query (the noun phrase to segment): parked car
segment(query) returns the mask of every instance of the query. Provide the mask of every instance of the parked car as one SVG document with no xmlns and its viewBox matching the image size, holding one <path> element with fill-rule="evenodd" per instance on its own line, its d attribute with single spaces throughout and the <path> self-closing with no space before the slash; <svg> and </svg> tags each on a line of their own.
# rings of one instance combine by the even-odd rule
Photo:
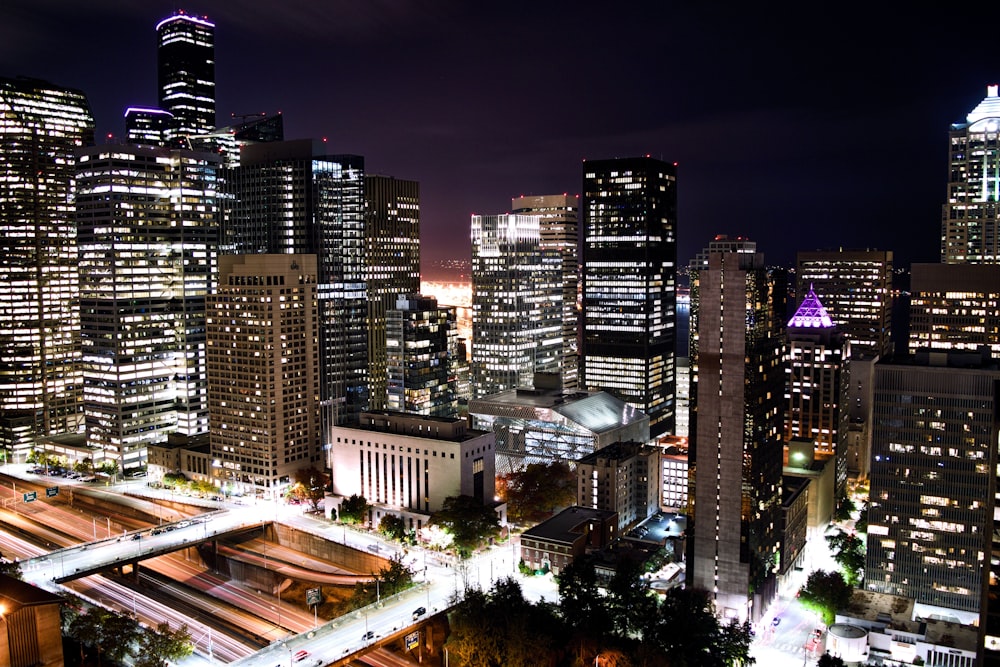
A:
<svg viewBox="0 0 1000 667">
<path fill-rule="evenodd" d="M 299 662 L 306 659 L 309 655 L 309 652 L 303 649 L 298 651 L 294 654 L 294 658 L 295 662 Z"/>
<path fill-rule="evenodd" d="M 363 634 L 362 640 L 365 641 L 369 641 L 373 639 L 374 637 L 374 632 L 372 631 L 368 631 Z"/>
<path fill-rule="evenodd" d="M 422 606 L 413 611 L 412 616 L 413 620 L 415 620 L 426 614 L 426 608 Z"/>
</svg>

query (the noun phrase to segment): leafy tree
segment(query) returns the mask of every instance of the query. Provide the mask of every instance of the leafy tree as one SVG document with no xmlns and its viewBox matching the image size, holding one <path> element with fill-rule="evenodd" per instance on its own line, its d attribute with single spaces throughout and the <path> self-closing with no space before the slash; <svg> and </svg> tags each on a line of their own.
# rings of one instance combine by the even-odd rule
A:
<svg viewBox="0 0 1000 667">
<path fill-rule="evenodd" d="M 367 501 L 363 496 L 353 495 L 341 502 L 339 513 L 340 521 L 347 524 L 358 524 L 365 523 L 370 506 Z"/>
<path fill-rule="evenodd" d="M 81 658 L 84 646 L 96 652 L 98 666 L 105 656 L 113 662 L 120 662 L 130 654 L 133 642 L 138 638 L 139 626 L 132 617 L 103 609 L 95 606 L 89 608 L 73 617 L 69 625 L 68 634 L 81 644 Z"/>
<path fill-rule="evenodd" d="M 119 466 L 117 461 L 111 460 L 106 460 L 97 466 L 97 470 L 113 478 L 119 474 Z"/>
<path fill-rule="evenodd" d="M 355 585 L 353 604 L 358 607 L 374 603 L 380 598 L 384 598 L 393 595 L 409 588 L 413 585 L 413 571 L 403 564 L 400 556 L 394 556 L 385 567 L 374 573 L 370 581 L 360 582 Z"/>
<path fill-rule="evenodd" d="M 24 577 L 20 566 L 16 559 L 10 560 L 6 560 L 1 553 L 0 556 L 0 574 L 20 580 Z"/>
<path fill-rule="evenodd" d="M 867 533 L 868 529 L 868 520 L 869 506 L 866 502 L 859 511 L 859 516 L 855 523 L 856 530 L 860 533 Z"/>
<path fill-rule="evenodd" d="M 825 624 L 829 625 L 834 622 L 836 612 L 845 607 L 850 601 L 853 589 L 839 572 L 830 572 L 818 570 L 811 573 L 807 579 L 806 585 L 799 591 L 798 598 L 804 607 L 819 614 Z"/>
<path fill-rule="evenodd" d="M 136 657 L 133 662 L 133 667 L 166 667 L 169 663 L 178 661 L 190 655 L 194 651 L 190 633 L 186 624 L 182 624 L 176 631 L 171 630 L 168 623 L 161 623 L 155 628 L 147 629 L 140 633 L 138 640 L 138 649 Z"/>
<path fill-rule="evenodd" d="M 576 476 L 566 463 L 561 461 L 555 461 L 548 464 L 536 463 L 530 464 L 523 470 L 512 473 L 505 478 L 508 517 L 515 522 L 538 522 L 552 515 L 556 509 L 571 505 L 576 501 L 577 487 Z"/>
<path fill-rule="evenodd" d="M 756 662 L 755 658 L 750 656 L 750 650 L 754 635 L 752 625 L 749 620 L 740 623 L 735 619 L 731 619 L 729 623 L 721 627 L 717 646 L 724 665 L 750 665 Z"/>
<path fill-rule="evenodd" d="M 329 475 L 313 467 L 308 467 L 296 471 L 294 475 L 294 483 L 289 493 L 310 504 L 313 510 L 319 510 L 319 504 L 324 498 L 326 489 L 330 482 Z"/>
<path fill-rule="evenodd" d="M 590 557 L 580 557 L 562 569 L 558 578 L 559 596 L 559 607 L 562 617 L 575 624 L 579 638 L 594 639 L 613 633 L 616 627 L 613 623 L 611 607 L 607 598 L 598 591 L 599 583 L 593 561 Z"/>
<path fill-rule="evenodd" d="M 621 560 L 608 586 L 607 605 L 616 634 L 621 637 L 637 634 L 641 630 L 643 619 L 655 613 L 656 601 L 651 597 L 647 580 L 641 576 L 642 567 L 638 562 L 631 560 Z"/>
<path fill-rule="evenodd" d="M 500 520 L 492 507 L 484 505 L 471 496 L 447 497 L 440 510 L 432 515 L 429 523 L 438 526 L 452 535 L 453 542 L 461 553 L 467 553 L 477 548 L 485 542 L 500 535 Z"/>
<path fill-rule="evenodd" d="M 850 534 L 841 531 L 826 538 L 829 546 L 834 555 L 834 559 L 840 566 L 848 583 L 852 586 L 858 586 L 862 580 L 865 558 L 865 543 L 855 534 Z"/>
<path fill-rule="evenodd" d="M 817 667 L 845 667 L 845 664 L 842 658 L 830 655 L 829 653 L 825 653 L 817 660 Z"/>
<path fill-rule="evenodd" d="M 406 528 L 404 520 L 397 516 L 388 514 L 383 516 L 379 524 L 379 532 L 387 538 L 393 540 L 402 540 L 406 534 Z"/>
<path fill-rule="evenodd" d="M 707 592 L 693 588 L 673 588 L 668 591 L 656 609 L 656 614 L 647 618 L 643 636 L 644 642 L 649 642 L 671 658 L 671 665 L 688 666 L 723 666 L 723 656 L 719 650 L 722 637 L 718 618 L 715 613 L 714 606 Z M 745 663 L 750 664 L 751 659 L 748 655 Z M 730 650 L 728 654 L 734 654 L 735 650 Z"/>
<path fill-rule="evenodd" d="M 846 495 L 839 497 L 835 513 L 835 519 L 838 521 L 849 521 L 852 513 L 855 509 L 854 503 Z"/>
</svg>

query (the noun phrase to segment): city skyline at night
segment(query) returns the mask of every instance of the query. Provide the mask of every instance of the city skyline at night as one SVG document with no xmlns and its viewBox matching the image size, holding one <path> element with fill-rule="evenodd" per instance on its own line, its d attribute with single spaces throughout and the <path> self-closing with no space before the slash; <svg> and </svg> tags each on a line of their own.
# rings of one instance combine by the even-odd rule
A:
<svg viewBox="0 0 1000 667">
<path fill-rule="evenodd" d="M 644 2 L 613 13 L 591 1 L 564 7 L 511 4 L 487 8 L 446 1 L 431 8 L 389 1 L 368 5 L 288 2 L 279 9 L 252 0 L 235 6 L 208 0 L 184 8 L 215 23 L 217 123 L 226 125 L 235 116 L 283 111 L 287 138 L 326 138 L 333 152 L 365 154 L 369 171 L 421 182 L 423 264 L 469 256 L 469 214 L 503 212 L 512 196 L 561 192 L 580 194 L 580 161 L 646 154 L 679 163 L 678 259 L 683 264 L 718 233 L 750 235 L 768 249 L 768 260 L 790 266 L 797 250 L 876 247 L 895 251 L 898 265 L 936 260 L 940 247 L 940 214 L 947 195 L 948 130 L 980 102 L 1000 68 L 986 41 L 965 42 L 961 67 L 954 64 L 950 17 L 929 9 L 865 7 L 862 19 L 848 8 L 836 8 L 816 22 L 798 14 L 733 7 L 726 11 Z M 100 136 L 123 137 L 125 107 L 157 104 L 155 22 L 177 8 L 172 4 L 121 5 L 103 0 L 83 6 L 57 0 L 33 4 L 14 0 L 0 29 L 0 74 L 37 76 L 85 92 L 92 102 Z M 557 90 L 566 95 L 557 105 L 539 103 Z"/>
</svg>

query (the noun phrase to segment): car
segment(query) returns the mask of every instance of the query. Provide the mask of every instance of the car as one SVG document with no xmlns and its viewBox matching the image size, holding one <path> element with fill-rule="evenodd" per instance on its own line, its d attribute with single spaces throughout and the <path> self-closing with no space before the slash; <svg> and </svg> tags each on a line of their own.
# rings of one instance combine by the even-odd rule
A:
<svg viewBox="0 0 1000 667">
<path fill-rule="evenodd" d="M 422 606 L 417 608 L 413 611 L 412 616 L 413 620 L 415 620 L 426 614 L 426 608 Z"/>
<path fill-rule="evenodd" d="M 780 616 L 776 616 L 772 621 L 771 625 L 773 626 L 771 627 L 776 627 L 780 625 L 781 621 L 781 617 Z"/>
<path fill-rule="evenodd" d="M 374 632 L 372 631 L 368 631 L 363 634 L 362 640 L 364 641 L 368 641 L 373 639 L 374 637 Z"/>
<path fill-rule="evenodd" d="M 131 540 L 135 541 L 136 540 L 140 540 L 141 538 L 141 533 L 135 533 L 131 538 Z"/>
<path fill-rule="evenodd" d="M 376 544 L 370 544 L 372 545 L 368 545 L 367 550 L 374 553 L 378 552 L 380 549 L 378 545 Z"/>
<path fill-rule="evenodd" d="M 305 660 L 309 656 L 309 652 L 303 649 L 298 651 L 294 655 L 294 661 L 299 662 Z"/>
</svg>

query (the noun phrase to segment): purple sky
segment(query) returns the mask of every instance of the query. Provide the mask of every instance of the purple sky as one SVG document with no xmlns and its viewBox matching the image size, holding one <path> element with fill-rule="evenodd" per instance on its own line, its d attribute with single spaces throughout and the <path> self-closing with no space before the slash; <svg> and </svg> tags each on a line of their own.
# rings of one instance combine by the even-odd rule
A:
<svg viewBox="0 0 1000 667">
<path fill-rule="evenodd" d="M 996 24 L 1000 8 L 956 12 L 918 8 L 916 3 L 741 4 L 656 1 L 631 3 L 350 0 L 203 0 L 182 4 L 152 0 L 5 0 L 0 29 L 0 76 L 32 75 L 86 91 L 102 133 L 121 134 L 126 105 L 156 105 L 155 24 L 178 7 L 215 21 L 219 124 L 228 123 L 231 113 L 284 112 L 287 138 L 327 137 L 332 152 L 364 154 L 368 171 L 421 181 L 423 261 L 468 257 L 469 214 L 506 212 L 512 195 L 580 192 L 581 160 L 647 154 L 679 163 L 679 259 L 685 262 L 716 233 L 749 235 L 773 262 L 791 263 L 797 250 L 842 246 L 892 248 L 899 264 L 937 260 L 941 204 L 945 195 L 947 129 L 985 96 L 986 84 L 1000 80 L 1000 53 L 987 28 Z"/>
</svg>

